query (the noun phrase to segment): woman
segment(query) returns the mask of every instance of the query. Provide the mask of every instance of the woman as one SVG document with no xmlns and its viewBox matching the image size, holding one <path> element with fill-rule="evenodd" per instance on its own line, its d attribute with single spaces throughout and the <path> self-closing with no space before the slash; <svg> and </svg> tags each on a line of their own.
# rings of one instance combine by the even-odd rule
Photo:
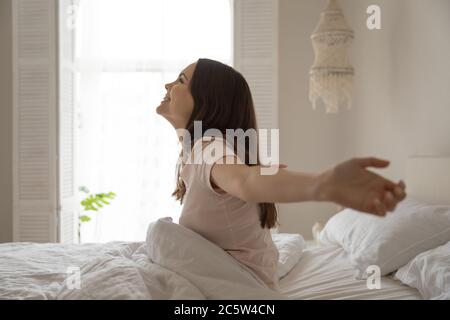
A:
<svg viewBox="0 0 450 320">
<path fill-rule="evenodd" d="M 262 175 L 260 163 L 249 163 L 251 151 L 245 142 L 245 159 L 238 155 L 233 141 L 226 139 L 209 139 L 203 137 L 188 143 L 188 150 L 193 156 L 203 152 L 210 143 L 223 145 L 229 153 L 216 154 L 212 157 L 207 155 L 198 162 L 188 162 L 184 153 L 181 163 L 178 167 L 177 185 L 173 195 L 184 204 L 179 222 L 218 245 L 251 270 L 272 289 L 278 289 L 277 265 L 278 261 L 278 252 L 271 238 L 270 228 L 277 226 L 277 213 L 274 202 L 329 201 L 358 210 L 382 216 L 395 209 L 396 204 L 405 198 L 405 186 L 403 182 L 394 183 L 366 169 L 368 167 L 384 168 L 388 166 L 388 161 L 375 158 L 355 158 L 340 164 L 319 174 L 309 174 L 287 170 L 281 165 L 274 175 Z M 248 84 L 241 74 L 230 67 L 214 60 L 201 59 L 186 67 L 180 74 L 177 80 L 166 85 L 167 95 L 156 111 L 171 123 L 181 138 L 194 137 L 194 121 L 202 121 L 202 137 L 207 129 L 216 129 L 224 134 L 227 129 L 256 129 L 256 121 L 253 103 Z"/>
</svg>

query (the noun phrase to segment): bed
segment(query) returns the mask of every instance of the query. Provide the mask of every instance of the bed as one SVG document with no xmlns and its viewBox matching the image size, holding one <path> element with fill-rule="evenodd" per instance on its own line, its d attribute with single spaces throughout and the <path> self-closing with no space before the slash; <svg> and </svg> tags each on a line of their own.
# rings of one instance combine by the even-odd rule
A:
<svg viewBox="0 0 450 320">
<path fill-rule="evenodd" d="M 409 257 L 400 255 L 404 260 L 399 266 L 405 265 L 407 278 L 398 278 L 397 267 L 383 264 L 379 287 L 369 290 L 368 279 L 358 279 L 355 275 L 355 252 L 338 243 L 327 243 L 324 237 L 311 241 L 301 242 L 298 235 L 278 235 L 276 243 L 284 259 L 279 292 L 271 291 L 246 267 L 238 263 L 222 250 L 191 231 L 171 222 L 169 217 L 150 224 L 146 242 L 114 242 L 106 244 L 91 244 L 75 245 L 18 243 L 0 244 L 0 299 L 384 299 L 422 299 L 431 297 L 410 272 L 421 263 L 412 264 L 416 258 L 427 253 L 427 249 L 440 250 L 436 256 L 442 257 L 442 249 L 450 257 L 450 245 L 437 248 L 437 242 L 427 243 L 427 247 L 421 247 L 421 255 L 409 253 Z M 416 158 L 408 160 L 406 181 L 409 193 L 424 201 L 450 205 L 450 158 Z M 450 288 L 449 272 L 440 277 L 440 289 L 445 294 L 438 297 L 445 299 Z M 439 244 L 449 237 L 450 233 L 440 232 Z M 450 267 L 450 260 L 445 260 L 440 270 Z"/>
<path fill-rule="evenodd" d="M 199 292 L 178 275 L 147 260 L 146 252 L 141 250 L 143 243 L 114 242 L 106 244 L 93 244 L 71 245 L 20 243 L 0 246 L 1 257 L 0 286 L 0 299 L 57 299 L 64 281 L 68 276 L 75 275 L 94 261 L 102 261 L 104 270 L 102 274 L 96 273 L 97 280 L 88 284 L 87 293 L 79 298 L 117 299 L 204 299 L 204 295 Z M 287 299 L 422 299 L 417 290 L 389 277 L 382 277 L 381 289 L 368 289 L 365 280 L 354 280 L 353 270 L 343 249 L 336 246 L 322 246 L 308 242 L 300 260 L 285 277 L 280 280 L 281 293 Z M 135 280 L 121 271 L 127 268 L 146 271 L 135 275 Z M 116 288 L 112 284 L 119 281 L 128 284 L 128 288 Z M 113 293 L 105 291 L 105 286 L 110 286 L 110 291 L 117 290 Z M 130 263 L 136 261 L 139 265 L 138 269 Z M 122 276 L 128 276 L 127 282 L 123 280 Z M 79 297 L 67 295 L 67 299 Z M 135 291 L 130 294 L 127 289 Z M 111 262 L 109 267 L 105 261 Z M 113 277 L 118 281 L 110 281 Z M 104 280 L 105 274 L 109 279 Z"/>
</svg>

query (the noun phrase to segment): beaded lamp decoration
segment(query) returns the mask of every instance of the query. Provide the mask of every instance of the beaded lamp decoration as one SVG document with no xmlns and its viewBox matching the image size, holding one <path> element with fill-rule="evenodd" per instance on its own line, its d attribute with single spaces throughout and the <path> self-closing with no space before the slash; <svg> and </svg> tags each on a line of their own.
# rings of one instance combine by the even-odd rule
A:
<svg viewBox="0 0 450 320">
<path fill-rule="evenodd" d="M 315 60 L 310 72 L 310 84 L 309 99 L 315 111 L 318 104 L 319 99 L 321 99 L 326 109 L 326 113 L 337 113 L 340 106 L 347 106 L 350 110 L 352 102 L 353 81 L 354 69 L 348 62 L 347 51 L 354 37 L 354 32 L 348 25 L 344 17 L 343 12 L 336 0 L 329 0 L 326 9 L 321 13 L 319 22 L 311 38 L 315 55 Z"/>
</svg>

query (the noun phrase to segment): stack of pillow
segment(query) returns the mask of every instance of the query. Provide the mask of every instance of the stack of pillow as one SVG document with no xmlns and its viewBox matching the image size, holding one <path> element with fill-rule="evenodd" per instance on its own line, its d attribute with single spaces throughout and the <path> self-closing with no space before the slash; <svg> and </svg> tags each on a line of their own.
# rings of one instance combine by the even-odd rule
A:
<svg viewBox="0 0 450 320">
<path fill-rule="evenodd" d="M 417 288 L 425 299 L 450 299 L 450 206 L 440 205 L 431 205 L 411 198 L 407 198 L 398 204 L 396 210 L 383 218 L 363 213 L 350 209 L 343 210 L 330 219 L 323 230 L 318 235 L 318 240 L 325 244 L 332 244 L 341 246 L 349 255 L 351 262 L 355 269 L 355 276 L 359 279 L 366 279 L 373 271 L 372 266 L 378 266 L 382 275 L 387 275 L 396 271 L 395 277 L 407 285 Z"/>
</svg>

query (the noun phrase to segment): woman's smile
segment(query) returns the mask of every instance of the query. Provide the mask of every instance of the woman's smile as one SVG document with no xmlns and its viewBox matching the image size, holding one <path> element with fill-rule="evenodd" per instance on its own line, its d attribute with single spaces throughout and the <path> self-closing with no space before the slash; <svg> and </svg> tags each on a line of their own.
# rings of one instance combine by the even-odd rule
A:
<svg viewBox="0 0 450 320">
<path fill-rule="evenodd" d="M 156 112 L 168 120 L 176 129 L 185 127 L 192 113 L 194 107 L 194 103 L 192 95 L 190 91 L 190 80 L 192 77 L 197 63 L 192 63 L 183 70 L 173 82 L 165 84 L 166 93 L 156 110 Z"/>
</svg>

